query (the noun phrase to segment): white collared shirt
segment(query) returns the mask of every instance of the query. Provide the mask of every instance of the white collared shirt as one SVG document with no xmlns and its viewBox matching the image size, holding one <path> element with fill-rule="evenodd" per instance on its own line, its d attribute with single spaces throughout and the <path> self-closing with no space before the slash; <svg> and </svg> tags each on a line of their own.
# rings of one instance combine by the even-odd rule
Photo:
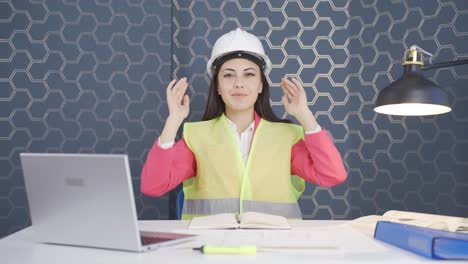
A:
<svg viewBox="0 0 468 264">
<path fill-rule="evenodd" d="M 229 126 L 234 134 L 239 147 L 244 164 L 246 164 L 250 152 L 250 148 L 253 137 L 254 127 L 255 121 L 253 121 L 245 131 L 240 134 L 237 131 L 237 125 L 226 117 Z M 162 149 L 166 149 L 170 148 L 174 145 L 174 141 L 168 142 L 164 144 L 161 144 L 158 138 L 158 144 Z M 305 134 L 312 134 L 320 132 L 322 129 L 319 125 L 315 130 L 305 131 Z"/>
<path fill-rule="evenodd" d="M 248 155 L 249 157 L 250 148 L 253 137 L 254 127 L 255 121 L 253 121 L 245 131 L 240 134 L 237 132 L 237 128 L 236 124 L 227 118 L 228 123 L 234 134 L 241 152 L 242 159 L 245 165 L 247 163 Z"/>
</svg>

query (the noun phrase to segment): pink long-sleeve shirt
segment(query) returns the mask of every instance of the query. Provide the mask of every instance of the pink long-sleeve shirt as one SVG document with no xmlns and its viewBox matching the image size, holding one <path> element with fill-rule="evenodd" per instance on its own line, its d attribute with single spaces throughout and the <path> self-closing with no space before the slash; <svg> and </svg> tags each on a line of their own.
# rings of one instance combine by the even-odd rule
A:
<svg viewBox="0 0 468 264">
<path fill-rule="evenodd" d="M 291 174 L 296 175 L 307 181 L 323 186 L 333 186 L 338 184 L 344 182 L 347 176 L 340 154 L 324 129 L 317 133 L 304 135 L 304 140 L 300 140 L 292 147 L 291 160 Z M 185 140 L 181 138 L 173 147 L 166 149 L 161 148 L 156 140 L 149 153 L 141 174 L 141 184 L 140 188 L 142 193 L 149 196 L 160 196 L 173 189 L 183 181 L 196 175 L 196 161 L 193 154 L 186 144 Z M 259 115 L 255 115 L 254 134 L 260 121 Z"/>
</svg>

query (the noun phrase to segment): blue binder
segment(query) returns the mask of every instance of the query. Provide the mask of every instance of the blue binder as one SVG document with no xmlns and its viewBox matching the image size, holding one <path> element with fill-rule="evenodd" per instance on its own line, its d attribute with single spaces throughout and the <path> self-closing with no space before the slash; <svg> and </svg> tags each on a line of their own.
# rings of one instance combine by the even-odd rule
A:
<svg viewBox="0 0 468 264">
<path fill-rule="evenodd" d="M 385 221 L 379 221 L 376 226 L 374 234 L 374 238 L 381 241 L 429 258 L 438 259 L 468 259 L 468 233 L 453 232 L 437 230 L 433 229 L 403 224 Z"/>
</svg>

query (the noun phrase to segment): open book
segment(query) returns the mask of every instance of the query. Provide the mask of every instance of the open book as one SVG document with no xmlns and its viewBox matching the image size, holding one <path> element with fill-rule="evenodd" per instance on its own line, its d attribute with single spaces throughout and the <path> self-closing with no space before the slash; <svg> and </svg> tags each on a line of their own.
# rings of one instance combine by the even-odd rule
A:
<svg viewBox="0 0 468 264">
<path fill-rule="evenodd" d="M 205 216 L 198 217 L 194 217 L 191 221 L 187 229 L 233 229 L 237 228 L 256 229 L 289 229 L 291 228 L 286 218 L 281 216 L 267 214 L 255 212 L 247 212 L 240 215 L 232 213 L 220 214 Z"/>
<path fill-rule="evenodd" d="M 430 214 L 393 210 L 385 212 L 382 216 L 376 215 L 369 215 L 358 218 L 350 222 L 350 225 L 355 228 L 360 229 L 370 234 L 373 234 L 376 225 L 378 221 L 386 221 L 429 228 L 454 232 L 468 232 L 468 218 L 457 217 L 441 215 Z"/>
</svg>

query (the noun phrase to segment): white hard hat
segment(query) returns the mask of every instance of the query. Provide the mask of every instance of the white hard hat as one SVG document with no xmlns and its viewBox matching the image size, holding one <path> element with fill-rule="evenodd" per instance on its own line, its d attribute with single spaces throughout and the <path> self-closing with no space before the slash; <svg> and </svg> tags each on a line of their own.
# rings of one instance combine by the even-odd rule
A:
<svg viewBox="0 0 468 264">
<path fill-rule="evenodd" d="M 268 71 L 271 67 L 271 63 L 269 59 L 266 55 L 264 51 L 263 47 L 259 39 L 254 35 L 245 31 L 240 28 L 235 29 L 225 34 L 218 38 L 214 45 L 211 55 L 211 57 L 207 63 L 207 71 L 211 77 L 213 73 L 213 64 L 217 59 L 229 54 L 236 52 L 253 55 L 255 57 L 263 60 L 264 64 L 264 72 Z"/>
</svg>

